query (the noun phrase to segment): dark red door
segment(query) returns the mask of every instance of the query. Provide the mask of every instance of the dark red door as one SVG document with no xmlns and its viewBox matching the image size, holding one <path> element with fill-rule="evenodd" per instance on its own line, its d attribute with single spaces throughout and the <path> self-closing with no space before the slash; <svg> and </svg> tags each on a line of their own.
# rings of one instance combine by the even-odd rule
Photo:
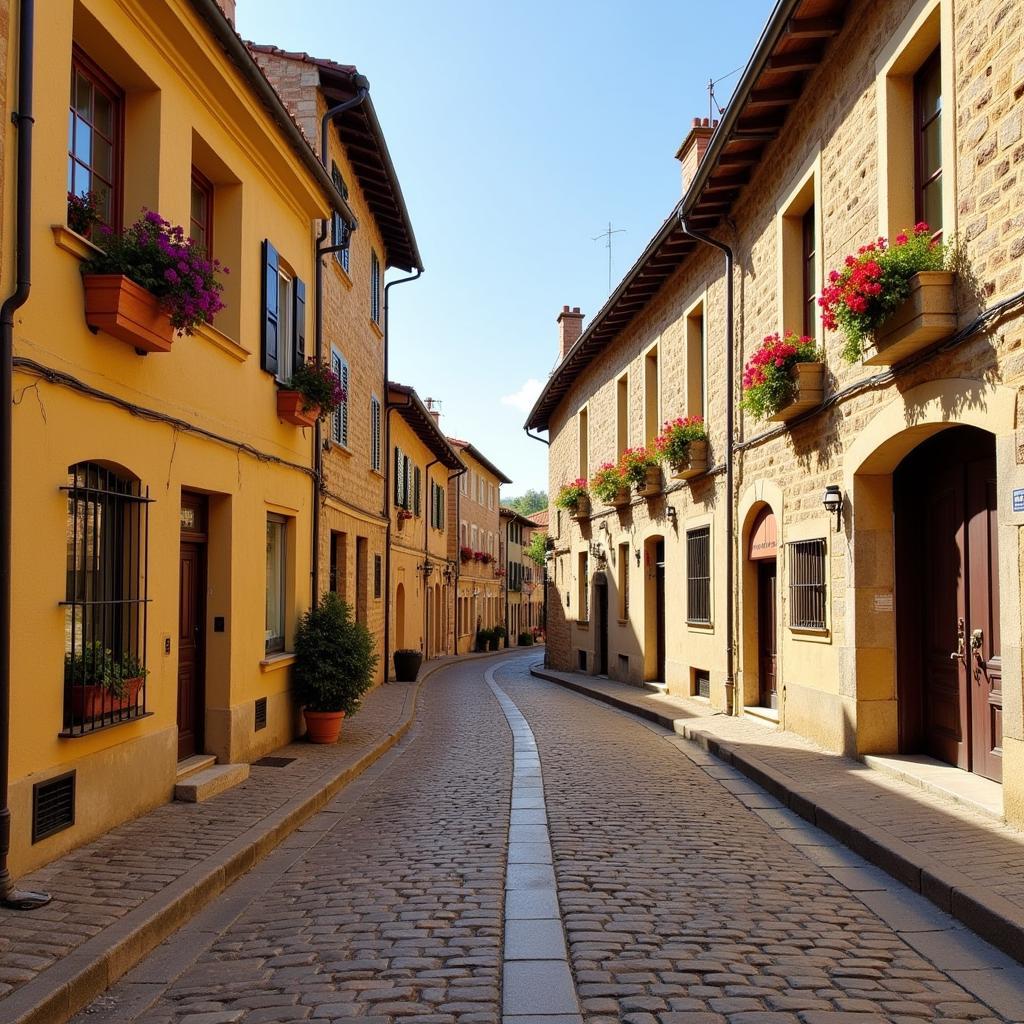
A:
<svg viewBox="0 0 1024 1024">
<path fill-rule="evenodd" d="M 179 634 L 178 639 L 178 759 L 183 759 L 203 750 L 203 734 L 204 700 L 203 693 L 205 562 L 203 545 L 182 541 L 180 559 Z"/>
<path fill-rule="evenodd" d="M 1001 777 L 1002 710 L 994 437 L 981 430 L 963 427 L 947 430 L 919 446 L 897 470 L 894 493 L 896 517 L 898 628 L 897 634 L 901 747 L 906 751 L 922 750 L 945 762 L 999 781 Z"/>
<path fill-rule="evenodd" d="M 656 569 L 655 589 L 657 653 L 656 680 L 665 682 L 666 672 L 665 598 L 665 545 L 664 540 L 658 540 L 655 551 Z"/>
<path fill-rule="evenodd" d="M 777 674 L 776 667 L 777 645 L 777 563 L 774 559 L 758 561 L 758 656 L 759 702 L 762 707 L 777 708 Z"/>
</svg>

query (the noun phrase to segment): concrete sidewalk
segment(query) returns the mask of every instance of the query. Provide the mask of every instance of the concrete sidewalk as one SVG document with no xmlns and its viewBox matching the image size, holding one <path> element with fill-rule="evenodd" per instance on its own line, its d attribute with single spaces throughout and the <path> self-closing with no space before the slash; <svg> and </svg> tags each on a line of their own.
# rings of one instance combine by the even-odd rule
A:
<svg viewBox="0 0 1024 1024">
<path fill-rule="evenodd" d="M 493 657 L 497 654 L 440 658 L 425 664 L 415 684 L 390 683 L 372 690 L 359 713 L 345 724 L 337 745 L 314 745 L 299 740 L 273 752 L 276 757 L 294 759 L 281 767 L 252 766 L 248 780 L 204 803 L 168 803 L 114 829 L 18 881 L 20 887 L 50 891 L 53 903 L 35 912 L 0 911 L 0 1019 L 6 1024 L 58 1024 L 69 1019 L 267 854 L 396 743 L 412 725 L 419 688 L 433 674 L 455 661 Z"/>
<path fill-rule="evenodd" d="M 871 768 L 858 760 L 826 752 L 797 735 L 752 720 L 713 712 L 704 701 L 664 695 L 602 678 L 535 667 L 532 674 L 663 726 L 692 741 L 748 776 L 793 810 L 958 919 L 988 941 L 1024 963 L 1024 834 L 980 811 Z"/>
</svg>

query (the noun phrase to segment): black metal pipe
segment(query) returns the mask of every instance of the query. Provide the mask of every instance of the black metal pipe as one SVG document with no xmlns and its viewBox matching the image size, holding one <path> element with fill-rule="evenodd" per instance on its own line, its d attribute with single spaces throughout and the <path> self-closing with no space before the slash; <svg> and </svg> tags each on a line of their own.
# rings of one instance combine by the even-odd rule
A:
<svg viewBox="0 0 1024 1024">
<path fill-rule="evenodd" d="M 319 599 L 319 573 L 321 520 L 320 510 L 323 472 L 323 445 L 322 422 L 318 417 L 314 425 L 313 444 L 313 505 L 311 519 L 312 532 L 311 579 L 311 607 L 316 609 Z M 323 358 L 323 261 L 326 255 L 348 247 L 352 234 L 359 225 L 354 216 L 347 231 L 344 245 L 323 246 L 328 230 L 328 220 L 322 220 L 315 245 L 315 323 L 314 334 L 316 360 L 321 363 Z M 336 116 L 362 103 L 368 95 L 369 84 L 365 76 L 355 75 L 353 81 L 357 89 L 355 96 L 327 110 L 321 120 L 321 144 L 320 161 L 326 171 L 328 166 L 329 128 L 331 122 Z"/>
<path fill-rule="evenodd" d="M 740 706 L 736 698 L 734 667 L 735 646 L 734 605 L 734 549 L 736 541 L 734 534 L 734 417 L 735 382 L 733 265 L 734 261 L 732 249 L 726 244 L 687 226 L 684 212 L 680 210 L 679 221 L 682 231 L 697 241 L 718 249 L 725 257 L 726 309 L 726 453 L 725 457 L 727 498 L 726 505 L 726 691 L 727 703 L 731 714 L 736 714 Z"/>
<path fill-rule="evenodd" d="M 8 864 L 11 829 L 9 797 L 11 693 L 12 526 L 13 492 L 13 341 L 15 312 L 28 300 L 31 288 L 31 184 L 32 166 L 34 38 L 35 0 L 22 0 L 20 10 L 18 62 L 18 110 L 11 115 L 17 129 L 16 233 L 15 238 L 16 287 L 0 308 L 0 480 L 0 905 L 11 909 L 30 910 L 50 903 L 50 894 L 15 890 Z"/>
<path fill-rule="evenodd" d="M 430 647 L 430 618 L 428 612 L 428 586 L 429 576 L 424 569 L 423 597 L 424 637 L 424 660 L 427 660 L 427 653 Z M 424 538 L 423 542 L 424 566 L 430 564 L 429 551 L 429 517 L 424 514 Z M 435 459 L 426 465 L 423 471 L 423 483 L 425 488 L 430 484 L 429 471 L 432 466 L 438 464 L 439 459 Z M 421 490 L 421 510 L 423 501 L 423 494 Z M 438 611 L 435 607 L 435 617 Z"/>
<path fill-rule="evenodd" d="M 461 509 L 461 490 L 456 484 L 455 497 L 455 542 L 456 554 L 452 568 L 453 599 L 452 604 L 452 636 L 453 640 L 452 655 L 458 655 L 458 583 L 461 566 L 460 538 L 459 534 Z M 448 476 L 449 486 L 453 480 L 457 480 L 468 472 L 467 468 L 463 467 Z"/>
<path fill-rule="evenodd" d="M 384 504 L 383 513 L 386 519 L 385 564 L 384 642 L 384 682 L 388 679 L 390 652 L 391 550 L 392 522 L 390 512 L 391 490 L 391 468 L 390 413 L 393 407 L 389 397 L 389 292 L 392 287 L 408 282 L 417 280 L 423 273 L 422 268 L 416 268 L 415 273 L 386 283 L 384 287 L 383 314 L 384 321 L 383 332 L 384 364 L 384 419 L 382 450 L 382 467 L 384 471 Z"/>
</svg>

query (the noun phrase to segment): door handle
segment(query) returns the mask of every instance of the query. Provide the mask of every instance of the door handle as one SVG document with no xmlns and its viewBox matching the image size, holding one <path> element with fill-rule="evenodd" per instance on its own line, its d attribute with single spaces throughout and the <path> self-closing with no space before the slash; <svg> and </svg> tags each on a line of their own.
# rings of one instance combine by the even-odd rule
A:
<svg viewBox="0 0 1024 1024">
<path fill-rule="evenodd" d="M 983 644 L 983 629 L 976 629 L 972 631 L 971 638 L 971 648 L 975 655 L 980 657 Z"/>
<path fill-rule="evenodd" d="M 958 619 L 957 634 L 957 650 L 949 654 L 950 660 L 965 660 L 965 622 L 963 618 Z M 972 637 L 972 646 L 973 644 L 973 635 Z"/>
</svg>

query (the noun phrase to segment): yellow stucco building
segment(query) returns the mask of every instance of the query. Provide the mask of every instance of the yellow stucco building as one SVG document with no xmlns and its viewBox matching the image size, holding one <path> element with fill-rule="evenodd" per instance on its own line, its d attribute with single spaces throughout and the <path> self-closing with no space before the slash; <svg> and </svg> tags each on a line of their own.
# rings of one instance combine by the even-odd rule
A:
<svg viewBox="0 0 1024 1024">
<path fill-rule="evenodd" d="M 53 0 L 31 55 L 36 70 L 30 235 L 34 250 L 30 293 L 14 328 L 12 644 L 11 649 L 11 868 L 16 875 L 171 797 L 182 758 L 208 752 L 223 762 L 247 762 L 293 737 L 295 710 L 289 692 L 290 644 L 297 618 L 311 600 L 314 431 L 279 419 L 275 396 L 291 368 L 307 354 L 317 325 L 313 297 L 315 225 L 335 214 L 351 224 L 352 211 L 214 0 Z M 104 221 L 116 229 L 149 208 L 201 238 L 229 269 L 217 324 L 174 339 L 171 350 L 140 355 L 132 345 L 86 325 L 80 269 L 95 247 L 68 227 L 68 190 L 98 192 Z M 145 667 L 144 683 L 119 702 L 91 703 L 65 675 L 66 660 L 94 643 Z M 13 231 L 16 134 L 6 121 L 4 241 Z M 4 259 L 3 288 L 10 295 L 15 268 Z"/>
</svg>

